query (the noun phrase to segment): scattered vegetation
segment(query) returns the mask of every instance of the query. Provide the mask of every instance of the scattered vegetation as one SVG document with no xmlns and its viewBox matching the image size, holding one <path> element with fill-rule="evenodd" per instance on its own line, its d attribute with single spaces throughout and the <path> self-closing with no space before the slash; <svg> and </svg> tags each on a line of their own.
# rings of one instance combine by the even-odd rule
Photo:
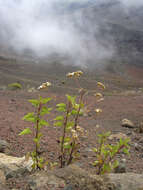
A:
<svg viewBox="0 0 143 190">
<path fill-rule="evenodd" d="M 66 103 L 63 102 L 56 105 L 56 110 L 61 113 L 53 120 L 55 126 L 61 128 L 61 135 L 58 140 L 59 148 L 59 166 L 62 168 L 72 163 L 80 157 L 79 148 L 80 150 L 80 138 L 86 135 L 86 131 L 79 125 L 79 116 L 83 115 L 83 111 L 85 108 L 84 102 L 84 98 L 87 93 L 87 90 L 82 88 L 79 81 L 83 73 L 82 71 L 75 71 L 77 72 L 68 73 L 66 77 L 74 79 L 76 84 L 78 88 L 78 92 L 76 96 L 66 95 Z M 108 133 L 98 134 L 99 140 L 99 146 L 93 149 L 96 155 L 96 159 L 93 164 L 95 166 L 97 175 L 103 174 L 107 172 L 111 172 L 114 168 L 118 166 L 118 160 L 117 162 L 116 157 L 122 150 L 125 154 L 129 154 L 129 139 L 122 139 L 114 145 L 108 144 L 107 140 L 111 132 L 106 132 Z M 48 126 L 48 122 L 42 118 L 46 115 L 50 113 L 51 109 L 45 105 L 52 99 L 50 98 L 43 98 L 39 95 L 39 99 L 35 99 L 29 100 L 36 109 L 36 111 L 28 114 L 24 116 L 24 120 L 32 122 L 34 124 L 35 134 L 33 140 L 35 144 L 35 148 L 30 155 L 33 161 L 33 169 L 40 169 L 44 168 L 45 164 L 48 164 L 39 154 L 40 142 L 41 138 L 43 135 L 41 131 L 43 126 Z M 104 100 L 102 93 L 96 92 L 94 95 L 98 102 Z M 25 128 L 19 135 L 28 135 L 33 133 L 29 128 Z M 47 82 L 38 87 L 39 91 L 40 90 L 51 86 L 51 83 Z M 97 86 L 103 90 L 106 88 L 101 82 L 97 82 Z M 103 111 L 99 108 L 95 108 L 95 112 L 98 114 Z M 52 168 L 54 164 L 49 163 Z"/>
</svg>

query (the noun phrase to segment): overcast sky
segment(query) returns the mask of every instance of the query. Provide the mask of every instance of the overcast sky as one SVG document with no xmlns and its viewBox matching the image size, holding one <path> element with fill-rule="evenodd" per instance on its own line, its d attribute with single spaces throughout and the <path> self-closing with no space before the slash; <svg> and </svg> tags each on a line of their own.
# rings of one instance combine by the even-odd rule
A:
<svg viewBox="0 0 143 190">
<path fill-rule="evenodd" d="M 26 48 L 32 49 L 38 56 L 44 56 L 48 53 L 55 51 L 65 54 L 69 54 L 76 59 L 76 64 L 85 64 L 86 58 L 91 57 L 96 55 L 96 60 L 101 59 L 104 57 L 108 57 L 112 56 L 113 52 L 112 44 L 110 44 L 106 47 L 99 43 L 96 39 L 95 35 L 98 30 L 98 26 L 94 22 L 94 26 L 87 28 L 88 37 L 80 31 L 78 31 L 74 24 L 74 20 L 81 26 L 83 25 L 84 19 L 80 13 L 75 14 L 72 18 L 66 15 L 58 15 L 58 7 L 63 7 L 63 3 L 69 4 L 72 2 L 78 3 L 79 2 L 84 3 L 88 0 L 0 0 L 0 25 L 1 29 L 0 34 L 3 35 L 3 38 L 8 39 L 8 43 L 15 48 L 19 52 Z M 143 0 L 120 0 L 126 7 L 135 6 L 139 6 L 143 5 Z M 95 2 L 107 2 L 107 0 L 92 0 Z"/>
</svg>

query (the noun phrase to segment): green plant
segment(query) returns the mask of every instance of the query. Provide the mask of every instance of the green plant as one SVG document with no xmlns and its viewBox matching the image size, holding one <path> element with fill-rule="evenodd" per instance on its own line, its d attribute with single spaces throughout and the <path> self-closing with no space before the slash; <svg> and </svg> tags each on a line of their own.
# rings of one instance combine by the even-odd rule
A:
<svg viewBox="0 0 143 190">
<path fill-rule="evenodd" d="M 36 108 L 35 112 L 33 112 L 26 114 L 23 118 L 23 120 L 30 122 L 31 122 L 35 125 L 33 126 L 35 130 L 35 131 L 33 140 L 35 144 L 35 149 L 31 152 L 30 157 L 31 155 L 33 162 L 33 166 L 32 164 L 33 169 L 42 169 L 47 162 L 40 156 L 40 151 L 39 153 L 40 146 L 40 142 L 41 138 L 43 135 L 41 131 L 41 128 L 44 126 L 48 126 L 49 124 L 43 117 L 48 114 L 50 114 L 50 112 L 52 108 L 47 108 L 45 105 L 52 99 L 50 98 L 42 98 L 40 95 L 38 99 L 32 99 L 28 101 Z M 18 135 L 27 135 L 32 134 L 32 132 L 30 128 L 26 128 Z M 46 88 L 51 83 L 43 83 L 39 88 L 39 89 Z"/>
<path fill-rule="evenodd" d="M 81 127 L 79 125 L 79 115 L 83 115 L 84 107 L 84 103 L 83 98 L 84 100 L 84 95 L 86 94 L 87 90 L 81 88 L 79 81 L 80 78 L 83 73 L 82 71 L 75 71 L 77 72 L 68 73 L 67 76 L 69 78 L 73 78 L 77 84 L 79 96 L 74 96 L 66 95 L 67 100 L 67 104 L 63 103 L 57 104 L 57 110 L 61 112 L 63 112 L 63 114 L 56 117 L 54 125 L 58 127 L 62 127 L 62 135 L 58 141 L 58 142 L 60 146 L 60 154 L 59 158 L 60 162 L 60 166 L 61 168 L 72 163 L 74 161 L 79 158 L 80 154 L 79 155 L 80 141 L 80 137 L 85 134 L 85 130 Z M 99 100 L 103 99 L 103 95 L 100 93 L 96 93 L 95 95 L 98 99 Z M 105 89 L 105 87 L 101 82 L 97 82 L 97 86 L 103 89 Z M 103 111 L 100 109 L 95 109 L 95 113 L 99 113 Z"/>
<path fill-rule="evenodd" d="M 78 121 L 80 114 L 82 114 L 81 108 L 85 107 L 84 106 L 83 101 L 83 95 L 84 97 L 86 91 L 80 88 L 80 85 L 79 87 L 79 97 L 78 101 L 76 96 L 74 96 L 66 95 L 67 101 L 66 105 L 65 103 L 63 103 L 57 104 L 57 110 L 61 112 L 63 112 L 63 114 L 56 117 L 54 125 L 58 127 L 62 127 L 62 135 L 59 140 L 58 142 L 60 146 L 60 154 L 59 158 L 60 162 L 60 166 L 61 168 L 72 163 L 74 160 L 79 158 L 79 154 L 78 151 L 80 146 L 80 142 L 79 138 L 82 133 L 83 135 L 84 129 L 79 126 L 78 125 Z M 81 72 L 83 71 L 75 71 L 77 72 L 69 73 L 68 72 L 67 77 L 76 79 L 76 81 L 78 84 L 79 86 L 78 80 L 83 73 Z"/>
<path fill-rule="evenodd" d="M 79 103 L 77 103 L 76 98 L 76 96 L 74 96 L 66 95 L 67 99 L 67 104 L 63 103 L 57 104 L 57 110 L 64 113 L 65 114 L 60 115 L 55 118 L 55 122 L 54 125 L 58 127 L 62 127 L 62 135 L 59 140 L 60 150 L 60 154 L 59 158 L 60 162 L 60 166 L 61 168 L 72 163 L 72 161 L 76 160 L 79 156 L 79 155 L 78 151 L 80 146 L 80 142 L 79 139 L 82 134 L 84 134 L 84 129 L 79 126 L 78 123 L 78 119 L 80 115 L 81 113 L 82 115 L 81 109 L 84 106 L 82 100 L 84 93 L 85 92 L 81 92 L 81 95 L 79 99 Z"/>
<path fill-rule="evenodd" d="M 121 139 L 114 145 L 109 144 L 107 141 L 109 136 L 110 136 L 110 132 L 105 133 L 101 134 L 98 135 L 99 139 L 98 138 L 99 145 L 98 147 L 93 149 L 93 150 L 96 154 L 96 161 L 94 161 L 93 165 L 95 166 L 97 170 L 97 174 L 103 174 L 109 172 L 110 172 L 119 165 L 119 163 L 116 158 L 117 154 L 121 153 L 119 152 L 124 152 L 125 154 L 129 154 L 129 139 Z"/>
<path fill-rule="evenodd" d="M 14 83 L 8 84 L 8 87 L 12 89 L 22 89 L 22 85 L 20 83 L 16 82 Z"/>
</svg>

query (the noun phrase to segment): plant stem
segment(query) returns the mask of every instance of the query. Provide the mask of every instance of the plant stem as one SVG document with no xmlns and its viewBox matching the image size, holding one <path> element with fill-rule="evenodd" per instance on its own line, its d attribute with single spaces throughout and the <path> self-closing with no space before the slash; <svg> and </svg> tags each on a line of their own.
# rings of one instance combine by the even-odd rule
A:
<svg viewBox="0 0 143 190">
<path fill-rule="evenodd" d="M 79 105 L 77 113 L 75 118 L 74 125 L 74 129 L 76 130 L 79 116 L 82 104 L 82 101 L 84 94 L 82 91 L 80 94 Z"/>
<path fill-rule="evenodd" d="M 81 91 L 80 95 L 79 104 L 78 110 L 75 118 L 74 125 L 74 129 L 76 130 L 78 122 L 78 120 L 81 108 L 83 98 L 84 94 L 85 93 Z M 72 154 L 73 155 L 75 144 L 75 142 L 76 144 L 75 139 L 72 144 L 71 153 L 70 151 L 69 159 L 67 163 L 67 165 L 71 164 L 73 158 Z"/>
<path fill-rule="evenodd" d="M 63 163 L 64 153 L 64 144 L 66 133 L 66 128 L 68 120 L 70 110 L 71 104 L 71 102 L 68 102 L 68 106 L 65 118 L 63 126 L 63 132 L 61 144 L 61 157 L 60 155 L 61 163 L 61 169 L 63 167 Z"/>
<path fill-rule="evenodd" d="M 42 107 L 42 103 L 40 102 L 38 107 L 37 114 L 36 127 L 36 133 L 35 138 L 38 139 L 39 129 L 40 113 Z M 35 154 L 36 164 L 36 168 L 40 169 L 39 168 L 38 163 L 38 143 L 36 140 L 35 147 L 35 152 L 36 156 Z"/>
</svg>

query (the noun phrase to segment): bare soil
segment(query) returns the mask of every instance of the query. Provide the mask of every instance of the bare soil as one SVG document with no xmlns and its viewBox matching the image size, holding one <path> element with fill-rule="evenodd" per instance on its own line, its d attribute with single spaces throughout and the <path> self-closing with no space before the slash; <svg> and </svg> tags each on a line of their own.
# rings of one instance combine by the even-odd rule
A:
<svg viewBox="0 0 143 190">
<path fill-rule="evenodd" d="M 121 126 L 122 119 L 127 118 L 134 122 L 137 127 L 143 119 L 143 67 L 138 68 L 127 66 L 124 73 L 110 72 L 104 71 L 96 73 L 96 71 L 92 71 L 85 72 L 85 75 L 81 81 L 81 86 L 86 88 L 89 90 L 89 94 L 85 98 L 85 103 L 88 113 L 84 116 L 80 117 L 79 125 L 88 131 L 88 135 L 86 138 L 82 138 L 80 151 L 81 155 L 81 159 L 77 163 L 82 167 L 88 169 L 94 169 L 91 163 L 95 160 L 95 154 L 91 151 L 94 146 L 95 148 L 97 141 L 97 134 L 106 131 L 111 131 L 111 133 L 115 134 L 120 132 L 125 134 L 131 139 L 130 158 L 122 154 L 118 157 L 127 159 L 127 172 L 143 173 L 143 134 L 138 133 L 135 129 L 126 128 Z M 29 92 L 32 87 L 37 88 L 43 81 L 50 81 L 54 85 L 49 90 L 40 92 L 40 95 L 44 97 L 52 97 L 52 100 L 49 105 L 51 107 L 55 107 L 56 103 L 65 101 L 65 92 L 73 94 L 77 93 L 77 88 L 74 83 L 69 80 L 66 80 L 65 74 L 79 68 L 64 66 L 52 65 L 48 66 L 18 63 L 12 63 L 5 61 L 0 61 L 0 138 L 9 142 L 11 149 L 11 155 L 20 157 L 31 151 L 34 146 L 31 136 L 17 136 L 27 126 L 32 128 L 32 124 L 26 122 L 22 120 L 23 116 L 27 113 L 35 110 L 27 100 L 39 97 L 39 91 Z M 57 115 L 57 111 L 52 111 L 48 118 L 50 126 L 43 128 L 43 133 L 44 135 L 41 142 L 41 151 L 44 157 L 51 161 L 57 161 L 58 159 L 59 151 L 57 141 L 61 133 L 60 129 L 53 127 L 52 119 Z M 104 82 L 106 86 L 106 90 L 103 92 L 104 96 L 104 101 L 99 103 L 95 102 L 95 98 L 92 94 L 96 91 L 96 81 Z M 14 91 L 7 89 L 7 85 L 13 82 L 20 82 L 24 89 Z M 100 108 L 104 111 L 99 116 L 94 111 L 95 108 Z M 136 148 L 134 143 L 137 143 L 141 148 Z"/>
</svg>

